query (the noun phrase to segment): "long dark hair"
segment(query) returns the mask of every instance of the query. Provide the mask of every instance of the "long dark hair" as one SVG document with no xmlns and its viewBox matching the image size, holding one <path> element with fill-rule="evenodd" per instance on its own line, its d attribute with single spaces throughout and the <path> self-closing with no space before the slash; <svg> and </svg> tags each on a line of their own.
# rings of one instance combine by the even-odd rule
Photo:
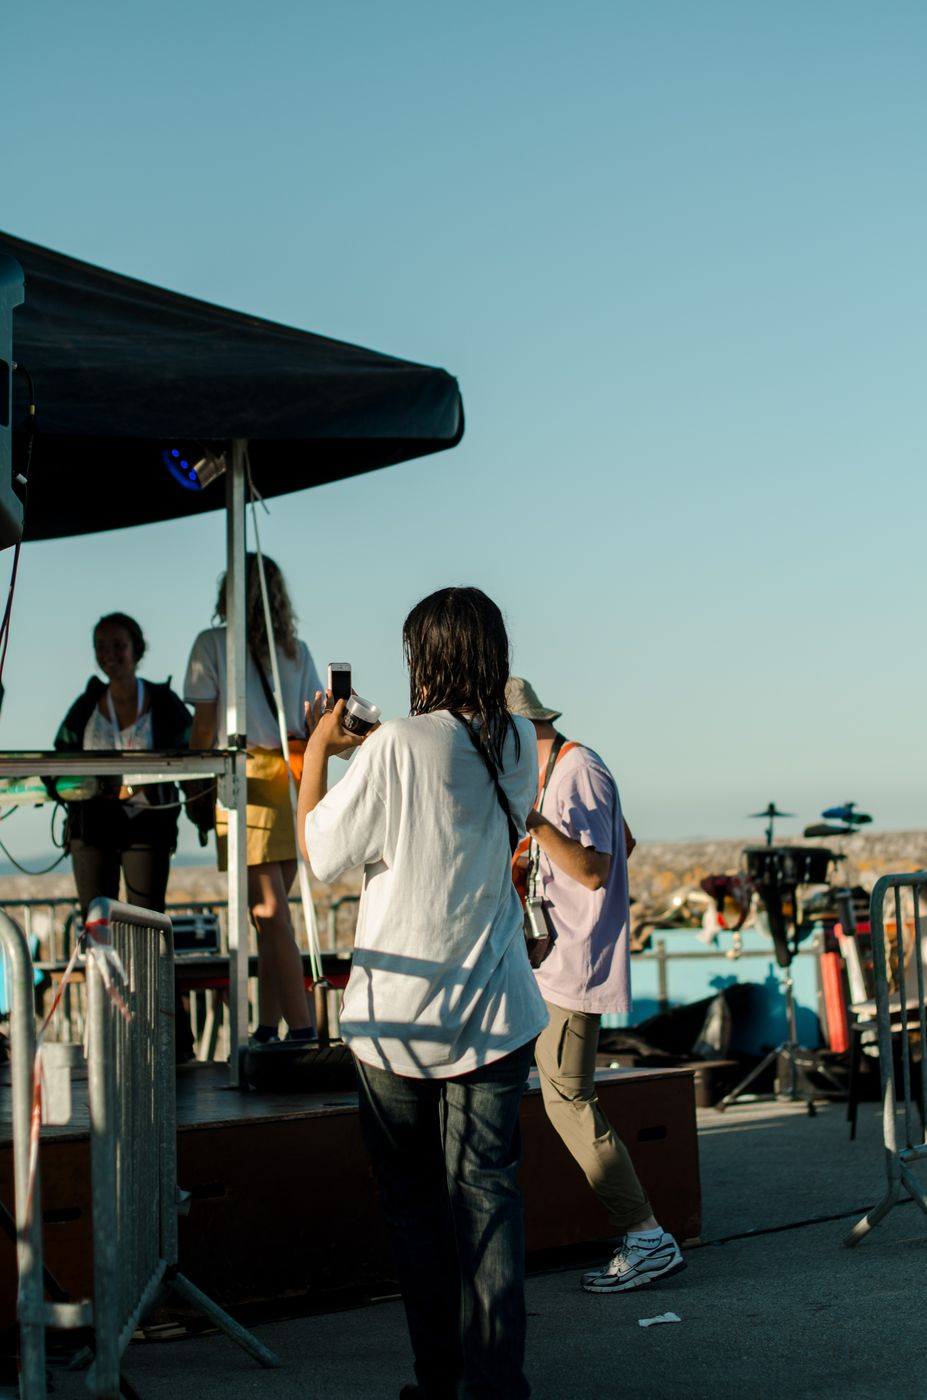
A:
<svg viewBox="0 0 927 1400">
<path fill-rule="evenodd" d="M 295 616 L 282 571 L 274 560 L 265 555 L 263 559 L 275 643 L 291 661 L 295 661 L 298 655 L 298 641 Z M 246 557 L 246 632 L 249 643 L 265 666 L 270 661 L 256 553 L 248 553 Z M 224 572 L 220 578 L 215 614 L 223 623 L 227 621 L 227 576 Z"/>
<path fill-rule="evenodd" d="M 410 714 L 417 715 L 444 709 L 469 712 L 480 721 L 475 730 L 488 756 L 501 770 L 504 742 L 510 727 L 515 735 L 517 753 L 519 744 L 518 734 L 507 708 L 505 694 L 510 662 L 509 641 L 501 611 L 487 595 L 475 587 L 450 587 L 431 594 L 413 608 L 403 625 L 403 645 L 410 676 Z"/>
</svg>

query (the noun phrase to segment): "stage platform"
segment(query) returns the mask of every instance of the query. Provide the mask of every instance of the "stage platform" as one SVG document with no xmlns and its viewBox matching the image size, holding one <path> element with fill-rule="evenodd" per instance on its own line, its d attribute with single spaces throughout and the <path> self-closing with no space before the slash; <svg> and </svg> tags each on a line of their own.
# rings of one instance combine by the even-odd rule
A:
<svg viewBox="0 0 927 1400">
<path fill-rule="evenodd" d="M 192 1281 L 225 1306 L 299 1299 L 307 1307 L 325 1307 L 395 1292 L 388 1246 L 358 1125 L 355 1093 L 260 1093 L 229 1088 L 227 1066 L 203 1062 L 184 1067 L 177 1075 L 179 1185 L 191 1195 L 189 1214 L 180 1220 L 180 1264 Z M 661 1222 L 682 1241 L 697 1239 L 702 1224 L 693 1076 L 691 1070 L 599 1070 L 599 1099 L 627 1145 Z M 89 1296 L 93 1274 L 86 1080 L 74 1078 L 70 1123 L 44 1129 L 41 1152 L 45 1258 L 54 1296 L 74 1300 Z M 546 1119 L 534 1074 L 521 1109 L 524 1150 L 522 1173 L 529 1259 L 611 1238 L 608 1221 L 580 1172 Z M 0 1083 L 0 1204 L 12 1214 L 13 1194 L 8 1069 Z M 15 1313 L 15 1251 L 7 1233 L 0 1235 L 0 1327 L 11 1326 Z"/>
</svg>

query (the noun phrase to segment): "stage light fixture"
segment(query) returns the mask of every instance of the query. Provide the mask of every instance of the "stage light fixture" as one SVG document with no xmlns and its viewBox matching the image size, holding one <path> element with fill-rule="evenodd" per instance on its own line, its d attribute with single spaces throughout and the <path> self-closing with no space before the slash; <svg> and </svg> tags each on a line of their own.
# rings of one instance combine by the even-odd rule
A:
<svg viewBox="0 0 927 1400">
<path fill-rule="evenodd" d="M 216 453 L 197 442 L 186 446 L 165 448 L 162 453 L 162 461 L 173 478 L 185 489 L 192 491 L 202 491 L 227 470 L 227 464 L 225 452 Z"/>
</svg>

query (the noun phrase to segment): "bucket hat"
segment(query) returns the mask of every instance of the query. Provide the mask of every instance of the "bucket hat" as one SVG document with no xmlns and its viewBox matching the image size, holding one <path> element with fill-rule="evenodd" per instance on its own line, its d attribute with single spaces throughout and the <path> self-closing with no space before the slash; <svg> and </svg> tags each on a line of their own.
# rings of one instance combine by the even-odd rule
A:
<svg viewBox="0 0 927 1400">
<path fill-rule="evenodd" d="M 511 676 L 506 684 L 506 700 L 509 711 L 513 714 L 539 721 L 552 721 L 560 717 L 563 712 L 543 706 L 536 692 L 530 682 L 523 678 Z"/>
</svg>

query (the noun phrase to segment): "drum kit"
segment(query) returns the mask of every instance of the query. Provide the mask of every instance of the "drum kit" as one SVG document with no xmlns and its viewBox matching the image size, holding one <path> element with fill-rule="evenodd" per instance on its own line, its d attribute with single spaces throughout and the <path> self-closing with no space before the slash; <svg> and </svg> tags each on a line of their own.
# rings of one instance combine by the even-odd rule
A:
<svg viewBox="0 0 927 1400">
<path fill-rule="evenodd" d="M 777 1066 L 776 1094 L 792 1101 L 805 1101 L 809 1115 L 815 1114 L 814 1094 L 803 1071 L 813 1070 L 829 1088 L 841 1093 L 845 1090 L 818 1053 L 802 1045 L 797 1037 L 795 1000 L 791 966 L 800 942 L 811 930 L 801 917 L 800 891 L 810 886 L 828 885 L 832 867 L 845 857 L 842 851 L 823 846 L 773 845 L 774 820 L 792 815 L 778 810 L 772 801 L 764 810 L 750 817 L 767 820 L 766 845 L 746 847 L 743 852 L 744 872 L 765 907 L 777 961 L 784 974 L 782 979 L 786 1013 L 786 1039 L 773 1049 L 716 1105 L 720 1112 L 738 1099 L 771 1065 Z M 872 817 L 856 810 L 856 803 L 851 802 L 825 810 L 822 822 L 804 829 L 805 838 L 851 836 Z"/>
</svg>

